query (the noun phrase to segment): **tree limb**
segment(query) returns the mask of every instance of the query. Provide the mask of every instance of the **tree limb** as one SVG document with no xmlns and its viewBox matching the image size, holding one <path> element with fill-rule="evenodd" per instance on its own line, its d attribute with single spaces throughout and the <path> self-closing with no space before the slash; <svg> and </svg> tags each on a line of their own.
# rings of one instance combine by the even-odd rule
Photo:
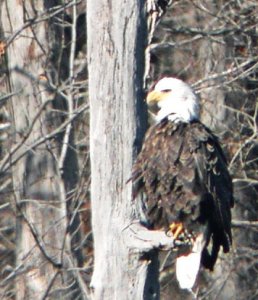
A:
<svg viewBox="0 0 258 300">
<path fill-rule="evenodd" d="M 232 220 L 232 227 L 238 228 L 239 227 L 253 227 L 258 228 L 258 221 L 250 221 L 236 220 Z"/>
<path fill-rule="evenodd" d="M 129 244 L 129 246 L 137 251 L 142 252 L 147 252 L 154 249 L 166 250 L 170 250 L 175 248 L 176 247 L 175 242 L 172 236 L 168 236 L 164 231 L 152 230 L 150 230 L 145 227 L 138 222 L 137 223 L 133 223 L 124 229 L 124 233 L 126 231 L 127 236 L 127 240 Z"/>
</svg>

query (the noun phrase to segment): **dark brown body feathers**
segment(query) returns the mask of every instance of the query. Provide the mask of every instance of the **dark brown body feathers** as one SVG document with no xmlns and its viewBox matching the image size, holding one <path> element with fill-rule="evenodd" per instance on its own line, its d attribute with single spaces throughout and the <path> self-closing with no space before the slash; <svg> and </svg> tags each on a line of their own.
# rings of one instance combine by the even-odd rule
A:
<svg viewBox="0 0 258 300">
<path fill-rule="evenodd" d="M 198 233 L 198 229 L 206 223 L 208 227 L 207 246 L 203 251 L 202 262 L 205 267 L 212 269 L 216 261 L 220 246 L 223 247 L 224 252 L 228 252 L 231 244 L 231 214 L 230 210 L 233 205 L 232 181 L 228 171 L 225 157 L 216 137 L 200 122 L 182 123 L 184 122 L 175 123 L 165 119 L 148 130 L 142 149 L 134 165 L 132 177 L 134 188 L 134 197 L 139 196 L 139 192 L 143 197 L 136 198 L 144 199 L 142 205 L 149 228 L 168 230 L 170 223 L 177 221 L 182 222 L 187 230 Z M 207 248 L 211 241 L 213 249 L 209 253 Z"/>
</svg>

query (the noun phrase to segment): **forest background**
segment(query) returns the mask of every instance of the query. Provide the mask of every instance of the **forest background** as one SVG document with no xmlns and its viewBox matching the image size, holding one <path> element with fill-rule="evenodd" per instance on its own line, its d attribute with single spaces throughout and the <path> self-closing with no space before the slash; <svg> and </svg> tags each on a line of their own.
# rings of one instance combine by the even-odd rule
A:
<svg viewBox="0 0 258 300">
<path fill-rule="evenodd" d="M 130 178 L 130 169 L 147 127 L 147 115 L 143 99 L 146 92 L 156 80 L 165 75 L 181 78 L 191 84 L 200 96 L 202 104 L 201 120 L 219 136 L 228 159 L 234 185 L 235 207 L 233 211 L 233 251 L 227 255 L 222 254 L 213 273 L 201 270 L 199 299 L 257 299 L 258 256 L 257 239 L 258 222 L 257 218 L 258 158 L 257 122 L 258 104 L 258 5 L 256 0 L 241 1 L 187 0 L 173 1 L 161 0 L 131 1 L 113 0 L 87 1 L 30 1 L 0 0 L 0 7 L 0 209 L 0 299 L 141 299 L 180 299 L 191 297 L 178 290 L 171 251 L 159 253 L 159 265 L 156 260 L 158 254 L 149 248 L 132 255 L 130 249 L 135 247 L 130 236 L 128 245 L 124 243 L 131 214 L 131 186 L 125 182 Z"/>
</svg>

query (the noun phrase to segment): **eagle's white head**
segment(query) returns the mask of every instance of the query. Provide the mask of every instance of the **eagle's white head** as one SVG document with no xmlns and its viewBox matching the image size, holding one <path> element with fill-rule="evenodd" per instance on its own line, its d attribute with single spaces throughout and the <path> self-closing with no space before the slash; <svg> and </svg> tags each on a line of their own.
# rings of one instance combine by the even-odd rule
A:
<svg viewBox="0 0 258 300">
<path fill-rule="evenodd" d="M 153 115 L 156 122 L 160 122 L 163 118 L 168 117 L 172 121 L 179 122 L 177 121 L 189 122 L 199 119 L 199 113 L 200 109 L 199 104 L 199 99 L 190 86 L 181 80 L 174 78 L 170 77 L 166 77 L 157 82 L 157 83 L 152 91 L 148 93 L 147 98 L 147 104 L 150 110 Z"/>
</svg>

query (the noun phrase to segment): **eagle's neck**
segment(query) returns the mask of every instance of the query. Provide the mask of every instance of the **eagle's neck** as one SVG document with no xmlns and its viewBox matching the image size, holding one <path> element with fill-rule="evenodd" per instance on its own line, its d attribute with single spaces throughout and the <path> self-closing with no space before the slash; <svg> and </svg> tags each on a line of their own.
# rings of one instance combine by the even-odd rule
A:
<svg viewBox="0 0 258 300">
<path fill-rule="evenodd" d="M 199 111 L 200 111 L 198 99 L 194 93 L 186 98 L 176 98 L 172 100 L 168 98 L 159 103 L 160 105 L 160 109 L 155 118 L 157 123 L 158 122 L 167 117 L 169 121 L 176 122 L 184 122 L 189 123 L 195 120 L 199 120 Z"/>
<path fill-rule="evenodd" d="M 171 122 L 178 123 L 182 122 L 185 123 L 189 123 L 193 120 L 191 119 L 186 119 L 181 117 L 181 116 L 174 113 L 171 113 L 171 114 L 167 116 L 167 119 Z"/>
</svg>

